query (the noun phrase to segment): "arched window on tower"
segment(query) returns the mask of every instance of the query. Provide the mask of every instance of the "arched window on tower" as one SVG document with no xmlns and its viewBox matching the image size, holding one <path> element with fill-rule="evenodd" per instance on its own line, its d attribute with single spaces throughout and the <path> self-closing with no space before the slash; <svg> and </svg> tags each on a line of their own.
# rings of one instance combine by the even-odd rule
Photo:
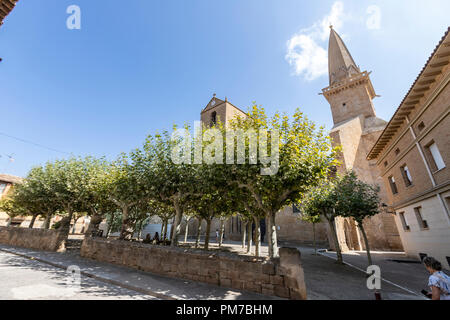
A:
<svg viewBox="0 0 450 320">
<path fill-rule="evenodd" d="M 211 117 L 211 126 L 212 126 L 216 125 L 217 121 L 217 114 L 214 110 L 214 112 L 212 112 Z"/>
</svg>

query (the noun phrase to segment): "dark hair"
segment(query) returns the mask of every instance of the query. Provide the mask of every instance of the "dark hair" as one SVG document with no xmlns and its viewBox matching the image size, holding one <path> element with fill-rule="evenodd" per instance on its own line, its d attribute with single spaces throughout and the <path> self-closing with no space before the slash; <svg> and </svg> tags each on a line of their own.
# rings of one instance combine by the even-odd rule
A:
<svg viewBox="0 0 450 320">
<path fill-rule="evenodd" d="M 433 270 L 440 271 L 442 270 L 442 266 L 441 263 L 434 258 L 432 257 L 426 257 L 423 259 L 423 263 L 428 267 L 432 268 Z"/>
</svg>

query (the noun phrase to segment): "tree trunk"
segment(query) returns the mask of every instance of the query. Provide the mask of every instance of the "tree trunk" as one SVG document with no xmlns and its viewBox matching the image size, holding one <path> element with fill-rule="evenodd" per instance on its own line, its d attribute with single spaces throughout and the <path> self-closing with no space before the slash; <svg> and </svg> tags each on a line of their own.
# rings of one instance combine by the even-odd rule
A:
<svg viewBox="0 0 450 320">
<path fill-rule="evenodd" d="M 333 220 L 328 220 L 331 231 L 334 241 L 336 249 L 337 259 L 337 263 L 343 264 L 343 260 L 341 251 L 337 235 L 335 223 L 333 218 Z"/>
<path fill-rule="evenodd" d="M 167 232 L 168 224 L 168 220 L 164 220 L 163 223 L 163 242 L 165 242 L 167 238 Z"/>
<path fill-rule="evenodd" d="M 99 226 L 103 219 L 102 216 L 94 212 L 91 217 L 88 227 L 85 233 L 86 236 L 91 237 L 95 234 L 96 235 L 97 234 L 99 230 Z"/>
<path fill-rule="evenodd" d="M 179 205 L 178 201 L 174 201 L 174 205 L 176 213 L 175 217 L 174 222 L 171 229 L 171 246 L 173 247 L 178 245 L 178 238 L 180 233 L 182 216 L 183 216 L 183 213 Z"/>
<path fill-rule="evenodd" d="M 277 258 L 279 255 L 279 253 L 277 241 L 277 234 L 275 221 L 275 217 L 276 213 L 271 212 L 267 214 L 267 219 L 269 223 L 269 235 L 268 241 L 269 247 L 269 257 L 272 258 Z"/>
<path fill-rule="evenodd" d="M 368 241 L 366 233 L 364 228 L 362 222 L 358 222 L 358 226 L 363 236 L 363 237 L 365 244 L 368 260 L 369 266 L 373 265 L 372 264 L 372 261 L 369 244 Z"/>
<path fill-rule="evenodd" d="M 204 248 L 205 250 L 209 250 L 209 247 L 210 233 L 212 219 L 210 218 L 208 219 L 207 220 L 207 224 L 205 238 L 205 243 Z"/>
<path fill-rule="evenodd" d="M 136 227 L 137 226 L 136 228 L 137 238 L 138 242 L 141 238 L 141 235 L 143 220 L 139 221 L 141 222 L 136 223 Z"/>
<path fill-rule="evenodd" d="M 242 246 L 243 250 L 245 248 L 246 238 L 247 226 L 248 222 L 243 222 L 243 228 L 241 229 L 242 231 Z"/>
<path fill-rule="evenodd" d="M 68 237 L 70 232 L 70 226 L 73 215 L 73 212 L 70 206 L 68 206 L 67 208 L 66 206 L 66 212 L 69 214 L 61 220 L 60 225 L 59 231 L 64 235 L 65 241 Z"/>
<path fill-rule="evenodd" d="M 201 234 L 201 231 L 202 219 L 198 219 L 198 225 L 196 237 L 195 248 L 198 248 L 199 246 Z"/>
<path fill-rule="evenodd" d="M 76 222 L 78 221 L 79 217 L 75 215 L 74 222 L 72 229 L 72 234 L 75 234 Z"/>
<path fill-rule="evenodd" d="M 171 240 L 172 240 L 174 229 L 175 216 L 174 218 L 173 216 L 171 224 L 171 228 L 170 233 L 168 239 Z M 168 229 L 168 224 L 167 227 Z"/>
<path fill-rule="evenodd" d="M 253 222 L 251 221 L 250 220 L 247 224 L 247 248 L 246 253 L 251 253 L 252 243 L 253 235 L 252 230 L 252 226 Z"/>
<path fill-rule="evenodd" d="M 260 234 L 260 219 L 257 217 L 253 217 L 253 218 L 255 225 L 254 239 L 255 249 L 255 256 L 258 257 L 260 256 L 260 239 L 261 235 Z"/>
<path fill-rule="evenodd" d="M 317 255 L 316 239 L 316 236 L 315 223 L 312 223 L 313 231 L 313 243 L 314 251 L 314 255 Z"/>
<path fill-rule="evenodd" d="M 131 240 L 133 234 L 133 230 L 131 226 L 130 227 L 131 221 L 131 219 L 129 219 L 129 208 L 125 205 L 122 209 L 122 224 L 121 231 L 119 239 L 122 240 Z"/>
<path fill-rule="evenodd" d="M 184 241 L 185 245 L 187 243 L 188 233 L 189 227 L 189 223 L 190 219 L 187 219 L 186 222 L 185 232 Z"/>
<path fill-rule="evenodd" d="M 49 229 L 50 227 L 50 223 L 53 215 L 51 213 L 47 213 L 43 226 L 44 229 Z"/>
<path fill-rule="evenodd" d="M 225 220 L 224 219 L 220 219 L 219 240 L 219 248 L 221 247 L 223 243 L 224 229 Z"/>
<path fill-rule="evenodd" d="M 33 215 L 29 225 L 29 228 L 33 228 L 35 221 L 38 215 L 34 214 L 36 215 Z"/>
</svg>

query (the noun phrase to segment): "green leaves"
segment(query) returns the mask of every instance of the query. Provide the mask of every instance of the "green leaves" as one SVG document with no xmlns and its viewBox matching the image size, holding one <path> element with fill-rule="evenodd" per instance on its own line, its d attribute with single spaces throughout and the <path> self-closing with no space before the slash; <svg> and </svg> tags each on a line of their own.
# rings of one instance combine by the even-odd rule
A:
<svg viewBox="0 0 450 320">
<path fill-rule="evenodd" d="M 302 210 L 306 216 L 313 217 L 321 214 L 329 219 L 333 219 L 338 216 L 349 217 L 353 217 L 357 222 L 361 222 L 367 217 L 375 215 L 379 213 L 379 207 L 380 199 L 378 195 L 379 187 L 370 185 L 358 179 L 355 173 L 351 171 L 332 180 L 328 179 L 322 181 L 320 185 L 310 190 L 300 202 Z"/>
<path fill-rule="evenodd" d="M 363 220 L 367 217 L 373 216 L 379 213 L 380 201 L 379 194 L 379 187 L 368 184 L 358 179 L 354 172 L 349 172 L 339 179 L 337 186 L 339 192 L 336 192 L 336 209 L 343 217 L 352 217 L 360 224 L 362 224 Z"/>
</svg>

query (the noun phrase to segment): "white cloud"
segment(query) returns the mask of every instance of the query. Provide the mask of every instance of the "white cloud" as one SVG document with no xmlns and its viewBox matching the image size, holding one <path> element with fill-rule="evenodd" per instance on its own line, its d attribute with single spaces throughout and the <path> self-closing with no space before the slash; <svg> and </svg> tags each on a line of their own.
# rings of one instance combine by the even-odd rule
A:
<svg viewBox="0 0 450 320">
<path fill-rule="evenodd" d="M 295 74 L 304 76 L 306 80 L 311 81 L 327 73 L 328 60 L 327 55 L 327 51 L 316 43 L 314 39 L 311 36 L 303 34 L 296 34 L 288 42 L 288 51 L 286 58 L 291 65 L 295 68 Z"/>
<path fill-rule="evenodd" d="M 366 25 L 369 30 L 377 30 L 381 28 L 381 10 L 379 6 L 376 5 L 372 5 L 368 7 L 366 12 L 369 16 L 366 22 Z"/>
<path fill-rule="evenodd" d="M 343 23 L 343 14 L 344 6 L 341 1 L 337 1 L 332 6 L 330 13 L 315 23 L 310 27 L 302 30 L 298 33 L 293 35 L 287 43 L 287 53 L 285 58 L 293 68 L 296 75 L 304 76 L 307 81 L 312 81 L 328 73 L 328 64 L 327 51 L 324 43 L 328 38 L 330 25 L 337 29 L 341 28 Z M 318 43 L 323 43 L 323 46 Z"/>
</svg>

